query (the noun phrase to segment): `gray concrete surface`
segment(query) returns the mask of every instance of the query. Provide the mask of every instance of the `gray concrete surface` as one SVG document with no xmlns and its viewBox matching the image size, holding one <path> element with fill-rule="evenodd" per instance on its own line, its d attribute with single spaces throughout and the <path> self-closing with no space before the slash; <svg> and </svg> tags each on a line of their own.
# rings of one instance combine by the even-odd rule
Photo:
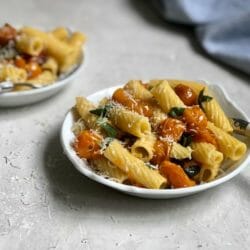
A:
<svg viewBox="0 0 250 250">
<path fill-rule="evenodd" d="M 30 106 L 11 109 L 0 109 L 0 249 L 16 250 L 57 249 L 209 249 L 249 249 L 250 241 L 250 168 L 247 169 L 231 181 L 212 190 L 185 198 L 173 200 L 145 200 L 124 195 L 87 179 L 75 170 L 67 158 L 63 155 L 59 140 L 59 130 L 67 109 L 73 105 L 75 95 L 87 95 L 105 87 L 124 83 L 130 79 L 136 78 L 149 79 L 159 77 L 171 77 L 193 79 L 204 79 L 223 85 L 244 111 L 250 116 L 249 93 L 249 77 L 209 59 L 201 51 L 193 38 L 191 30 L 178 26 L 167 24 L 154 14 L 145 1 L 110 0 L 104 1 L 91 0 L 53 1 L 27 1 L 9 0 L 1 2 L 0 14 L 2 22 L 43 26 L 54 26 L 59 25 L 72 26 L 85 32 L 88 36 L 85 67 L 77 82 L 49 100 Z"/>
</svg>

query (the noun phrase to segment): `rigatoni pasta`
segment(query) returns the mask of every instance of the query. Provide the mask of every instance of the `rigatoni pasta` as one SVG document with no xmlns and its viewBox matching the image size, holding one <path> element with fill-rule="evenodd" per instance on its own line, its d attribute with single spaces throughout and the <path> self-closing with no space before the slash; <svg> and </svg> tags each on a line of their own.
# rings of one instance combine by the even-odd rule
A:
<svg viewBox="0 0 250 250">
<path fill-rule="evenodd" d="M 210 96 L 204 85 L 189 81 L 171 80 L 153 80 L 148 83 L 136 80 L 131 80 L 122 88 L 117 88 L 111 97 L 102 98 L 96 106 L 83 97 L 77 97 L 75 106 L 82 120 L 78 120 L 73 128 L 76 136 L 73 146 L 78 156 L 88 160 L 93 168 L 97 170 L 103 175 L 117 182 L 138 187 L 154 189 L 191 187 L 198 184 L 211 181 L 218 177 L 223 163 L 228 159 L 236 161 L 243 157 L 246 151 L 246 145 L 221 128 L 216 126 L 207 112 L 212 112 L 213 108 L 208 111 L 205 107 L 209 102 L 214 101 L 214 97 Z M 223 113 L 217 112 L 218 117 Z M 223 112 L 224 118 L 228 119 Z"/>
</svg>

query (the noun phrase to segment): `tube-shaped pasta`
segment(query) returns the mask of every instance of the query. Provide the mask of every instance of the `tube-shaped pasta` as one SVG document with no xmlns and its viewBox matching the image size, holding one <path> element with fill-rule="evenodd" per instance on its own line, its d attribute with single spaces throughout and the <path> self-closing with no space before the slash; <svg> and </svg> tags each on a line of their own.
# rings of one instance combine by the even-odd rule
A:
<svg viewBox="0 0 250 250">
<path fill-rule="evenodd" d="M 129 178 L 145 187 L 153 189 L 159 189 L 165 187 L 167 181 L 164 177 L 160 175 L 158 171 L 151 169 L 145 165 L 145 163 L 141 160 L 132 155 L 128 150 L 123 147 L 121 143 L 117 140 L 113 140 L 109 145 L 104 152 L 104 156 L 123 171 L 128 174 Z"/>
<path fill-rule="evenodd" d="M 196 178 L 196 180 L 200 181 L 201 182 L 208 182 L 214 180 L 217 175 L 218 175 L 220 167 L 219 163 L 218 165 L 209 166 L 207 165 L 202 165 L 200 172 Z"/>
<path fill-rule="evenodd" d="M 14 83 L 23 82 L 25 82 L 27 78 L 27 72 L 23 69 L 16 67 L 12 65 L 1 65 L 0 68 L 0 81 L 3 81 L 8 80 Z"/>
<path fill-rule="evenodd" d="M 76 47 L 81 48 L 81 47 L 86 40 L 86 36 L 83 33 L 79 32 L 74 32 L 68 40 L 68 43 L 72 46 Z"/>
<path fill-rule="evenodd" d="M 52 57 L 49 57 L 47 60 L 42 66 L 43 69 L 46 70 L 50 71 L 52 74 L 57 75 L 58 69 L 58 64 L 56 60 Z"/>
<path fill-rule="evenodd" d="M 94 166 L 94 168 L 100 172 L 104 175 L 120 183 L 122 183 L 128 179 L 128 175 L 117 167 L 112 164 L 109 160 L 103 157 L 96 159 L 91 161 Z"/>
<path fill-rule="evenodd" d="M 173 89 L 172 89 L 167 81 L 163 80 L 163 81 L 156 85 L 152 88 L 151 92 L 158 102 L 163 111 L 168 113 L 172 107 L 185 107 L 184 103 L 181 100 L 175 93 Z"/>
<path fill-rule="evenodd" d="M 170 158 L 179 159 L 177 160 L 188 159 L 186 158 L 191 159 L 191 157 L 192 149 L 188 146 L 189 147 L 185 147 L 178 143 L 174 142 L 173 142 L 170 153 Z"/>
<path fill-rule="evenodd" d="M 209 143 L 203 142 L 195 142 L 191 144 L 191 148 L 193 149 L 192 155 L 193 159 L 202 164 L 203 165 L 212 166 L 210 167 L 220 165 L 223 160 L 223 154 L 220 152 L 216 150 L 215 146 Z"/>
<path fill-rule="evenodd" d="M 49 55 L 50 55 L 56 59 L 59 64 L 61 68 L 60 70 L 63 72 L 67 71 L 68 69 L 76 63 L 79 57 L 79 51 L 78 47 L 77 49 L 62 41 L 56 38 L 53 34 L 44 32 L 30 27 L 24 27 L 21 29 L 21 33 L 26 35 L 30 37 L 37 37 L 42 40 L 47 51 Z"/>
<path fill-rule="evenodd" d="M 213 98 L 213 99 L 207 102 L 203 102 L 202 105 L 208 119 L 209 120 L 215 124 L 218 127 L 227 132 L 232 132 L 233 130 L 229 120 L 224 112 L 221 107 L 219 103 Z M 206 87 L 204 91 L 204 94 L 207 95 L 212 96 L 207 87 Z"/>
<path fill-rule="evenodd" d="M 168 82 L 172 89 L 173 89 L 178 85 L 180 84 L 185 85 L 189 87 L 198 95 L 199 93 L 205 86 L 204 84 L 198 82 L 186 80 L 185 80 L 167 79 L 164 79 Z M 149 85 L 151 88 L 155 86 L 164 80 L 154 79 L 149 82 Z"/>
<path fill-rule="evenodd" d="M 151 133 L 151 127 L 148 118 L 132 111 L 130 111 L 126 109 L 120 105 L 116 105 L 108 111 L 108 115 L 112 123 L 116 126 L 123 131 L 131 134 L 135 136 L 140 138 Z"/>
<path fill-rule="evenodd" d="M 85 124 L 89 129 L 94 128 L 92 129 L 97 129 L 98 127 L 96 123 L 97 119 L 97 116 L 93 114 L 92 114 L 88 111 L 95 109 L 95 105 L 89 101 L 84 97 L 76 97 L 76 108 L 79 114 L 83 120 Z"/>
<path fill-rule="evenodd" d="M 219 149 L 225 156 L 230 158 L 230 159 L 235 161 L 240 159 L 245 153 L 247 149 L 247 148 L 246 144 L 240 141 L 223 130 L 215 126 L 213 123 L 209 122 L 208 123 L 208 127 L 214 134 L 217 140 L 218 146 L 219 144 Z"/>
<path fill-rule="evenodd" d="M 32 36 L 32 37 L 25 34 L 22 34 L 21 36 L 17 38 L 16 43 L 16 47 L 19 52 L 28 54 L 29 55 L 33 56 L 37 56 L 41 53 L 44 48 L 44 44 L 41 38 L 39 37 Z"/>
<path fill-rule="evenodd" d="M 204 84 L 198 82 L 186 80 L 179 80 L 171 79 L 167 79 L 167 80 L 172 88 L 174 89 L 176 86 L 180 84 L 185 85 L 189 87 L 198 95 L 199 93 L 205 86 Z"/>
<path fill-rule="evenodd" d="M 154 146 L 156 139 L 155 135 L 153 134 L 149 134 L 144 137 L 137 139 L 135 143 L 132 145 L 131 150 L 132 155 L 133 155 L 145 162 L 149 162 L 152 159 L 154 151 Z"/>
<path fill-rule="evenodd" d="M 124 87 L 125 91 L 126 90 L 133 96 L 137 99 L 139 99 L 145 101 L 151 100 L 153 97 L 153 96 L 149 90 L 148 90 L 143 86 L 141 81 L 137 80 L 130 80 Z"/>
<path fill-rule="evenodd" d="M 64 27 L 58 27 L 51 32 L 54 36 L 60 40 L 65 41 L 67 41 L 69 37 L 69 31 Z"/>
<path fill-rule="evenodd" d="M 31 83 L 42 84 L 50 84 L 54 82 L 55 82 L 56 78 L 56 77 L 51 71 L 45 70 L 43 72 L 36 77 L 31 79 L 29 79 L 25 82 Z"/>
</svg>

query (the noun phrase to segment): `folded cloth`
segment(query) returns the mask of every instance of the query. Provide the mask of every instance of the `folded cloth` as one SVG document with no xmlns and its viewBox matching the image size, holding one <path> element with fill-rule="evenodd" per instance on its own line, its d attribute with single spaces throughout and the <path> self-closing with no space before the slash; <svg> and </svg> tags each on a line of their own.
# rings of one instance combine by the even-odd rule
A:
<svg viewBox="0 0 250 250">
<path fill-rule="evenodd" d="M 250 74 L 250 0 L 181 0 L 153 0 L 152 2 L 156 8 L 166 20 L 189 25 L 194 25 L 197 37 L 201 45 L 207 53 L 223 62 Z"/>
</svg>

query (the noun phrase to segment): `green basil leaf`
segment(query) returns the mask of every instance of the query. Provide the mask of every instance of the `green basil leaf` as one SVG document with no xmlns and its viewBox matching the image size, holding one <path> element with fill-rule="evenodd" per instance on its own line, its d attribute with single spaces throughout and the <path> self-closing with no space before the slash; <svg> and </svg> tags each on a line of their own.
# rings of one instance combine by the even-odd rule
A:
<svg viewBox="0 0 250 250">
<path fill-rule="evenodd" d="M 185 167 L 183 168 L 186 174 L 191 178 L 197 175 L 198 174 L 199 174 L 201 168 L 199 167 L 201 166 L 195 165 L 190 165 L 192 166 Z"/>
<path fill-rule="evenodd" d="M 190 134 L 184 133 L 183 132 L 181 139 L 180 140 L 180 144 L 184 146 L 185 147 L 189 146 L 191 144 L 192 140 L 192 136 Z"/>
<path fill-rule="evenodd" d="M 98 108 L 93 110 L 91 110 L 89 112 L 98 116 L 100 116 L 104 117 L 106 114 L 107 110 L 104 108 L 106 107 L 102 108 Z"/>
<path fill-rule="evenodd" d="M 199 94 L 198 98 L 198 102 L 199 106 L 203 109 L 202 104 L 204 102 L 208 102 L 212 100 L 213 98 L 213 97 L 205 95 L 204 94 L 204 90 L 206 89 L 202 89 Z"/>
<path fill-rule="evenodd" d="M 178 118 L 178 117 L 182 116 L 185 110 L 185 108 L 179 107 L 175 107 L 171 108 L 171 109 L 168 114 L 170 116 L 174 118 Z"/>
<path fill-rule="evenodd" d="M 100 125 L 102 129 L 103 128 L 109 138 L 110 137 L 115 138 L 117 134 L 117 130 L 112 126 L 108 123 L 106 121 L 105 123 L 101 123 Z"/>
</svg>

